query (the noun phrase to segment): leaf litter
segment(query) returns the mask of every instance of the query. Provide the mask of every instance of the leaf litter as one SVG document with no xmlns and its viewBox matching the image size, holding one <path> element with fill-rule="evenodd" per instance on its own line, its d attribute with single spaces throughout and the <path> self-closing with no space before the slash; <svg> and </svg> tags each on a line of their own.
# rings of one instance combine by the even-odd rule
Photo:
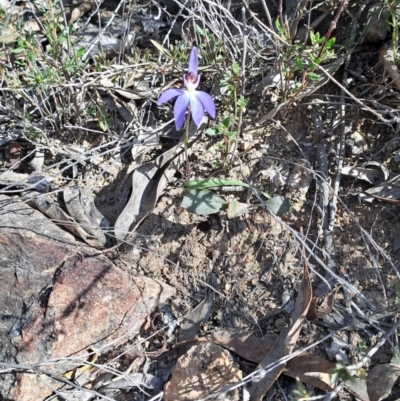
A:
<svg viewBox="0 0 400 401">
<path fill-rule="evenodd" d="M 261 400 L 271 387 L 285 367 L 284 362 L 274 369 L 271 369 L 271 366 L 282 358 L 289 355 L 293 350 L 296 344 L 303 322 L 306 317 L 312 296 L 312 290 L 311 283 L 307 266 L 305 265 L 303 273 L 303 278 L 295 304 L 294 310 L 291 313 L 292 325 L 284 329 L 270 351 L 260 363 L 257 368 L 256 373 L 252 380 L 252 384 L 250 388 L 250 395 L 253 400 Z"/>
</svg>

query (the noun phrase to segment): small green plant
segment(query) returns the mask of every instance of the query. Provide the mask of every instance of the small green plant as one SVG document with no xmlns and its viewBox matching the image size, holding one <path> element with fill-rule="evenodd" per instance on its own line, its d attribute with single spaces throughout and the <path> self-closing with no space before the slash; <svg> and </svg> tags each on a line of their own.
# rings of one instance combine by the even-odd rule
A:
<svg viewBox="0 0 400 401">
<path fill-rule="evenodd" d="M 399 19 L 399 15 L 400 9 L 399 11 L 400 0 L 386 0 L 387 6 L 389 10 L 391 22 L 390 23 L 392 30 L 391 45 L 395 62 L 398 63 L 398 48 L 399 36 L 398 31 L 400 24 Z"/>
<path fill-rule="evenodd" d="M 284 44 L 281 47 L 281 56 L 279 60 L 283 85 L 283 101 L 289 97 L 294 98 L 305 89 L 310 81 L 317 81 L 320 77 L 315 72 L 318 66 L 323 63 L 336 57 L 333 49 L 336 39 L 322 36 L 318 32 L 314 33 L 311 29 L 309 33 L 310 44 L 292 43 L 289 23 L 286 19 L 282 25 L 277 18 L 275 22 L 275 27 L 277 32 L 283 40 Z M 294 86 L 291 84 L 296 74 L 300 74 L 301 77 Z"/>
<path fill-rule="evenodd" d="M 15 64 L 19 66 L 25 66 L 27 65 L 38 57 L 38 51 L 33 33 L 28 33 L 24 35 L 21 34 L 17 36 L 17 40 L 14 48 L 9 51 L 16 56 Z M 17 28 L 22 30 L 22 27 Z M 9 29 L 13 30 L 14 28 Z"/>
<path fill-rule="evenodd" d="M 44 30 L 46 38 L 49 43 L 48 49 L 48 53 L 54 60 L 58 60 L 62 54 L 64 50 L 65 45 L 68 41 L 68 39 L 72 33 L 73 26 L 65 24 L 62 16 L 62 12 L 57 12 L 56 8 L 58 0 L 54 2 L 50 1 L 45 5 L 48 7 L 38 10 L 44 15 L 43 24 Z"/>
<path fill-rule="evenodd" d="M 361 360 L 367 353 L 369 349 L 365 341 L 363 340 L 359 340 L 358 343 L 356 350 L 358 358 Z"/>
<path fill-rule="evenodd" d="M 304 401 L 309 399 L 312 395 L 310 392 L 308 392 L 302 382 L 298 381 L 297 380 L 296 388 L 294 389 L 290 398 L 291 401 Z"/>
<path fill-rule="evenodd" d="M 238 90 L 241 85 L 241 68 L 237 63 L 233 63 L 230 70 L 228 72 L 224 73 L 221 82 L 221 87 L 225 89 L 225 95 L 227 96 L 229 101 L 231 96 L 233 99 L 233 110 L 234 118 L 236 121 L 239 110 L 245 107 L 246 103 L 243 97 L 238 97 Z"/>
<path fill-rule="evenodd" d="M 188 56 L 188 52 L 186 44 L 184 42 L 180 42 L 175 45 L 171 45 L 167 48 L 161 44 L 153 40 L 150 40 L 151 42 L 161 54 L 162 54 L 174 65 L 181 65 L 183 70 L 183 66 L 187 63 Z"/>
<path fill-rule="evenodd" d="M 399 309 L 400 309 L 400 282 L 397 282 L 395 285 L 396 300 L 396 304 Z"/>
<path fill-rule="evenodd" d="M 105 132 L 109 129 L 110 125 L 110 118 L 106 112 L 104 105 L 101 105 L 93 104 L 83 112 L 86 114 L 89 120 L 91 119 L 97 122 L 100 128 L 103 132 Z"/>
<path fill-rule="evenodd" d="M 352 369 L 351 369 L 342 363 L 338 361 L 335 368 L 330 371 L 331 375 L 331 379 L 332 383 L 337 383 L 342 381 L 344 382 L 349 381 L 353 381 L 355 377 L 359 377 L 364 378 L 365 376 L 365 370 L 362 368 L 356 369 L 358 370 Z"/>
<path fill-rule="evenodd" d="M 60 78 L 58 74 L 58 71 L 51 67 L 47 65 L 42 68 L 36 65 L 32 65 L 30 69 L 26 71 L 23 77 L 24 80 L 31 88 L 35 86 L 41 86 L 42 88 L 47 85 L 55 84 L 59 82 Z"/>
<path fill-rule="evenodd" d="M 207 135 L 212 136 L 221 135 L 223 140 L 218 143 L 218 147 L 221 153 L 222 157 L 222 161 L 219 167 L 224 169 L 226 165 L 228 156 L 232 145 L 236 142 L 237 135 L 237 131 L 230 129 L 232 125 L 232 121 L 231 117 L 228 117 L 214 127 L 208 128 L 205 132 Z"/>
<path fill-rule="evenodd" d="M 196 24 L 195 27 L 196 31 L 202 39 L 198 42 L 202 42 L 200 48 L 202 49 L 204 56 L 204 63 L 212 65 L 220 65 L 224 63 L 226 59 L 226 54 L 225 47 L 223 41 L 219 39 L 211 32 L 207 28 L 203 28 Z"/>
<path fill-rule="evenodd" d="M 222 78 L 220 84 L 222 89 L 224 89 L 224 96 L 223 103 L 225 107 L 225 111 L 232 115 L 225 118 L 225 119 L 214 127 L 206 130 L 206 134 L 210 136 L 222 135 L 222 140 L 217 145 L 221 153 L 222 161 L 218 166 L 223 169 L 226 167 L 229 154 L 233 145 L 236 143 L 237 139 L 239 126 L 238 117 L 240 112 L 244 111 L 247 104 L 247 102 L 242 95 L 238 95 L 238 92 L 241 86 L 241 68 L 237 63 L 233 63 L 230 69 L 222 74 Z"/>
</svg>

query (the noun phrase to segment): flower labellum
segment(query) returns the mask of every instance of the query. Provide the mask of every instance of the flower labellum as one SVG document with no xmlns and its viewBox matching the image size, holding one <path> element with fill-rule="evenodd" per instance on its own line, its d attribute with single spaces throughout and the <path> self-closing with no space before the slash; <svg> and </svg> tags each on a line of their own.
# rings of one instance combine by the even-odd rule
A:
<svg viewBox="0 0 400 401">
<path fill-rule="evenodd" d="M 185 116 L 190 104 L 190 109 L 194 123 L 199 126 L 204 114 L 204 108 L 212 118 L 215 118 L 215 105 L 213 100 L 210 95 L 202 91 L 196 90 L 200 81 L 200 75 L 198 75 L 198 57 L 197 48 L 193 47 L 190 55 L 188 73 L 183 75 L 183 79 L 186 89 L 169 89 L 162 94 L 156 104 L 161 105 L 177 97 L 174 108 L 174 114 L 176 129 L 179 130 L 183 127 L 185 120 Z"/>
</svg>

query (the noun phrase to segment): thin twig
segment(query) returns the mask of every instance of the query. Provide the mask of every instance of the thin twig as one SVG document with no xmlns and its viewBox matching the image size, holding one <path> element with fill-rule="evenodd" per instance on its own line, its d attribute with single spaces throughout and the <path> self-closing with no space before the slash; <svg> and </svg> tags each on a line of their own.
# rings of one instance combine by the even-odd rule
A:
<svg viewBox="0 0 400 401">
<path fill-rule="evenodd" d="M 327 33 L 326 33 L 324 42 L 323 43 L 321 47 L 319 52 L 318 57 L 321 57 L 322 54 L 329 39 L 331 35 L 333 30 L 336 28 L 340 15 L 341 15 L 348 0 L 341 0 L 340 6 L 339 7 L 336 13 L 334 18 L 331 23 Z"/>
<path fill-rule="evenodd" d="M 265 0 L 261 0 L 263 7 L 264 10 L 266 14 L 267 20 L 271 29 L 273 29 L 273 24 L 271 16 L 267 6 Z"/>
<path fill-rule="evenodd" d="M 325 68 L 320 65 L 316 66 L 320 70 L 345 93 L 365 110 L 369 112 L 375 116 L 382 122 L 386 124 L 390 125 L 394 123 L 400 123 L 400 117 L 394 117 L 393 119 L 389 120 L 386 119 L 382 117 L 382 115 L 378 113 L 374 110 L 369 107 L 364 103 L 356 97 L 348 90 L 333 77 L 329 72 L 325 70 Z"/>
<path fill-rule="evenodd" d="M 300 21 L 302 17 L 307 6 L 307 3 L 311 0 L 303 0 L 301 4 L 299 5 L 298 10 L 297 16 L 294 20 L 290 27 L 290 37 L 291 41 L 293 41 L 297 33 L 297 28 Z"/>
<path fill-rule="evenodd" d="M 246 22 L 245 13 L 246 11 L 244 7 L 242 7 L 242 19 L 244 28 L 243 37 L 243 45 L 242 62 L 241 85 L 241 95 L 244 96 L 244 89 L 246 85 L 246 68 L 247 46 L 247 42 L 248 36 L 246 30 Z M 243 126 L 243 107 L 240 107 L 238 119 L 236 140 L 231 151 L 231 157 L 230 162 L 232 165 L 234 156 L 236 154 L 238 143 L 239 137 L 241 134 Z M 236 106 L 237 108 L 237 103 Z"/>
<path fill-rule="evenodd" d="M 317 144 L 317 159 L 319 166 L 320 173 L 324 180 L 320 184 L 321 191 L 320 202 L 321 223 L 324 237 L 325 255 L 327 258 L 327 266 L 333 271 L 335 271 L 335 251 L 333 237 L 333 233 L 329 226 L 329 219 L 330 215 L 328 210 L 329 206 L 330 192 L 330 187 L 328 183 L 329 177 L 329 171 L 325 146 L 325 142 L 323 136 L 322 120 L 319 112 L 316 109 L 312 114 L 312 119 L 314 124 Z M 320 294 L 316 295 L 320 297 Z"/>
</svg>

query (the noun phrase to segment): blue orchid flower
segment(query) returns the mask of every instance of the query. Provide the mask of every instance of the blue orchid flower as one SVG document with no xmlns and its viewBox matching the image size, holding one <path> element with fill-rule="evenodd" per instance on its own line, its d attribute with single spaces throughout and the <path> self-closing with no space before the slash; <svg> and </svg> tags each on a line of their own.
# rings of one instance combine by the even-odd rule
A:
<svg viewBox="0 0 400 401">
<path fill-rule="evenodd" d="M 197 48 L 193 47 L 190 55 L 188 73 L 183 75 L 183 81 L 187 89 L 169 89 L 161 95 L 157 102 L 159 106 L 177 97 L 174 108 L 174 117 L 177 131 L 179 130 L 184 126 L 186 112 L 190 104 L 190 109 L 194 123 L 199 126 L 204 114 L 204 108 L 212 118 L 215 118 L 215 105 L 211 96 L 205 92 L 196 90 L 200 81 L 200 75 L 198 75 L 198 57 Z"/>
</svg>

